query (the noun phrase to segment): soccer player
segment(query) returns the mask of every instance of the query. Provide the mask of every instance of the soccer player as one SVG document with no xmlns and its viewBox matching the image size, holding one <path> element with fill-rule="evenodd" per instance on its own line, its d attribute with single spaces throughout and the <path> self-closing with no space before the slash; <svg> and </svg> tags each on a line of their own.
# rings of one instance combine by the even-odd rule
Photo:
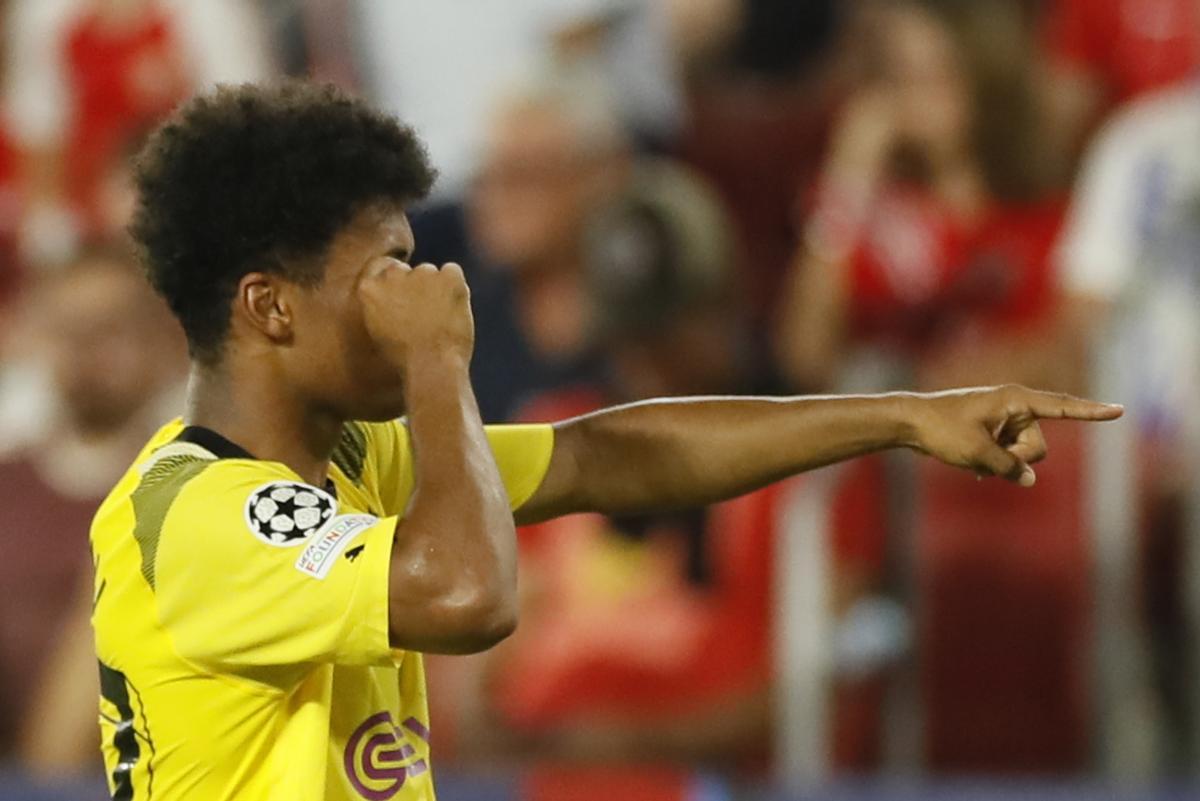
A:
<svg viewBox="0 0 1200 801">
<path fill-rule="evenodd" d="M 96 565 L 94 622 L 100 667 L 103 752 L 114 799 L 432 799 L 422 652 L 471 653 L 495 645 L 516 626 L 516 523 L 587 510 L 613 514 L 712 503 L 801 471 L 886 448 L 908 447 L 964 468 L 1030 485 L 1044 449 L 1038 418 L 1113 419 L 1121 408 L 1011 387 L 922 395 L 828 398 L 717 398 L 643 402 L 550 425 L 484 427 L 467 378 L 474 334 L 467 287 L 459 266 L 409 265 L 415 246 L 404 208 L 427 193 L 434 175 L 412 130 L 329 87 L 226 87 L 188 103 L 154 135 L 138 161 L 139 206 L 132 228 L 151 280 L 183 325 L 193 362 L 185 417 L 161 428 L 99 509 L 90 535 Z"/>
</svg>

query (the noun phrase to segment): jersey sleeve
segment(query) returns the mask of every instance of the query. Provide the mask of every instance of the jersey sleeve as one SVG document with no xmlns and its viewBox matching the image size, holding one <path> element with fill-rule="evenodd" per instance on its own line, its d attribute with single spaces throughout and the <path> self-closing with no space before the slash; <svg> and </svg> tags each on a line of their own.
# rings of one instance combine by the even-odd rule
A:
<svg viewBox="0 0 1200 801">
<path fill-rule="evenodd" d="M 388 634 L 388 575 L 396 518 L 378 518 L 341 506 L 331 493 L 299 482 L 281 468 L 277 474 L 259 464 L 221 464 L 193 479 L 181 492 L 164 518 L 152 575 L 160 621 L 182 658 L 221 672 L 261 672 L 256 669 L 320 663 L 355 665 L 392 665 Z"/>
<path fill-rule="evenodd" d="M 485 431 L 513 510 L 517 510 L 532 497 L 544 479 L 554 447 L 554 428 L 548 424 L 485 426 Z M 370 458 L 376 466 L 380 493 L 386 514 L 403 515 L 415 484 L 415 464 L 408 429 L 402 420 L 373 426 L 369 440 Z"/>
</svg>

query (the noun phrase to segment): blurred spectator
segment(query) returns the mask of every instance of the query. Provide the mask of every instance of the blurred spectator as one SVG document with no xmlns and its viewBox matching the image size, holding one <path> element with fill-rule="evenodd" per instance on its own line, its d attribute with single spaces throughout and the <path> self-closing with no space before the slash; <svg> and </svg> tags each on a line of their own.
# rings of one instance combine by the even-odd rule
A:
<svg viewBox="0 0 1200 801">
<path fill-rule="evenodd" d="M 1200 151 L 1200 87 L 1194 80 L 1132 102 L 1111 119 L 1088 152 L 1059 252 L 1075 333 L 1091 347 L 1091 387 L 1127 403 L 1130 437 L 1107 441 L 1097 458 L 1118 467 L 1118 483 L 1136 488 L 1125 496 L 1134 507 L 1131 525 L 1122 532 L 1131 543 L 1139 541 L 1130 558 L 1140 557 L 1146 608 L 1154 635 L 1156 680 L 1165 728 L 1161 735 L 1166 766 L 1178 770 L 1193 764 L 1200 742 L 1193 684 L 1196 610 L 1190 598 L 1195 557 L 1193 508 L 1200 432 L 1193 409 L 1200 386 Z"/>
<path fill-rule="evenodd" d="M 784 374 L 799 388 L 820 389 L 838 385 L 848 350 L 857 345 L 885 348 L 902 365 L 956 340 L 958 357 L 949 354 L 934 383 L 963 379 L 970 372 L 1058 387 L 1064 380 L 1057 361 L 1036 363 L 1043 349 L 1027 349 L 1025 341 L 980 352 L 1003 332 L 1009 333 L 1042 323 L 1054 301 L 1046 256 L 1058 226 L 1058 206 L 1041 202 L 1027 57 L 1029 45 L 1019 20 L 1008 3 L 898 2 L 879 2 L 868 7 L 866 72 L 842 112 L 818 183 L 807 195 L 804 243 L 795 262 L 791 287 L 781 306 L 778 350 Z"/>
<path fill-rule="evenodd" d="M 1045 84 L 1052 132 L 1058 147 L 1071 154 L 1078 154 L 1095 125 L 1107 112 L 1137 96 L 1190 77 L 1200 65 L 1200 5 L 1194 0 L 1051 0 L 1043 28 L 1051 79 Z"/>
<path fill-rule="evenodd" d="M 796 242 L 793 220 L 796 186 L 811 183 L 825 145 L 831 116 L 842 91 L 845 53 L 851 49 L 844 23 L 851 5 L 824 0 L 754 0 L 742 3 L 742 19 L 734 37 L 706 64 L 693 69 L 688 85 L 687 121 L 673 150 L 714 184 L 731 213 L 742 243 L 736 266 L 753 321 L 764 328 L 776 305 Z"/>
<path fill-rule="evenodd" d="M 1122 308 L 1124 359 L 1119 366 L 1132 416 L 1147 443 L 1154 443 L 1164 476 L 1188 477 L 1194 459 L 1185 452 L 1196 441 L 1193 402 L 1200 379 L 1200 335 L 1196 303 L 1200 289 L 1200 216 L 1200 151 L 1195 146 L 1200 130 L 1200 84 L 1190 83 L 1131 103 L 1108 124 L 1089 152 L 1058 253 L 1064 285 L 1078 307 L 1074 318 L 1088 325 L 1090 335 L 1101 334 Z"/>
<path fill-rule="evenodd" d="M 9 556 L 0 568 L 4 600 L 0 613 L 0 749 L 9 754 L 18 746 L 28 767 L 50 773 L 66 772 L 95 764 L 95 673 L 88 619 L 92 592 L 87 560 L 87 532 L 97 504 L 165 416 L 165 407 L 177 407 L 184 362 L 180 338 L 164 308 L 142 279 L 130 256 L 122 251 L 94 251 L 78 257 L 61 272 L 43 280 L 32 294 L 30 348 L 43 360 L 50 374 L 55 414 L 45 437 L 5 456 L 0 465 L 0 499 L 8 511 L 0 533 Z"/>
<path fill-rule="evenodd" d="M 174 0 L 14 0 L 7 11 L 6 111 L 24 161 L 23 172 L 28 196 L 22 238 L 23 255 L 34 264 L 59 261 L 71 254 L 72 242 L 92 233 L 97 223 L 97 194 L 107 165 L 128 149 L 129 139 L 153 125 L 191 90 L 219 81 L 256 80 L 267 75 L 265 43 L 251 7 L 241 0 L 213 0 L 199 4 Z"/>
<path fill-rule="evenodd" d="M 420 214 L 414 220 L 418 260 L 466 261 L 478 336 L 471 370 L 484 419 L 508 420 L 520 404 L 536 393 L 593 380 L 599 368 L 584 282 L 585 227 L 590 215 L 629 183 L 630 148 L 603 84 L 579 74 L 553 73 L 513 90 L 501 102 L 488 127 L 484 163 L 468 200 L 466 220 L 453 206 Z"/>
<path fill-rule="evenodd" d="M 1042 177 L 1031 138 L 1036 132 L 1025 27 L 1010 3 L 884 2 L 869 8 L 875 67 L 843 111 L 820 181 L 812 193 L 803 249 L 796 262 L 793 287 L 782 308 L 779 351 L 786 374 L 801 388 L 884 388 L 892 383 L 928 388 L 1012 381 L 1068 390 L 1078 385 L 1077 368 L 1058 341 L 1059 303 L 1050 254 L 1062 214 L 1058 203 L 1041 200 Z M 919 633 L 924 763 L 934 771 L 1057 772 L 1080 770 L 1087 755 L 1087 684 L 1078 664 L 1086 643 L 1089 588 L 1084 579 L 1089 553 L 1084 521 L 1081 450 L 1070 431 L 1051 436 L 1056 459 L 1039 476 L 1038 490 L 1019 500 L 1013 487 L 967 481 L 923 462 L 917 472 L 915 589 L 922 616 Z M 855 376 L 853 370 L 864 363 L 871 372 Z"/>
<path fill-rule="evenodd" d="M 432 3 L 415 0 L 357 0 L 356 6 L 366 82 L 379 102 L 413 126 L 427 144 L 442 177 L 434 192 L 440 200 L 460 198 L 477 169 L 492 102 L 514 78 L 562 66 L 585 66 L 600 73 L 615 98 L 615 107 L 625 126 L 660 140 L 669 138 L 684 113 L 678 85 L 680 68 L 726 39 L 738 23 L 740 2 L 733 0 L 513 0 L 503 3 Z M 396 35 L 404 35 L 404 47 L 396 46 Z"/>
</svg>

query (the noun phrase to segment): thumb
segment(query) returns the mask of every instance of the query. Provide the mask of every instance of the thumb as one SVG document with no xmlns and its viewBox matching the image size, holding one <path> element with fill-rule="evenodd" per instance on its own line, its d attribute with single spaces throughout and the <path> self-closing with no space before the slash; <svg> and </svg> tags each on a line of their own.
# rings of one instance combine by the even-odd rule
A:
<svg viewBox="0 0 1200 801">
<path fill-rule="evenodd" d="M 988 474 L 998 476 L 1019 484 L 1024 487 L 1032 487 L 1036 480 L 1036 475 L 1033 470 L 1026 462 L 989 439 L 985 446 L 981 447 L 976 460 L 978 467 Z"/>
</svg>

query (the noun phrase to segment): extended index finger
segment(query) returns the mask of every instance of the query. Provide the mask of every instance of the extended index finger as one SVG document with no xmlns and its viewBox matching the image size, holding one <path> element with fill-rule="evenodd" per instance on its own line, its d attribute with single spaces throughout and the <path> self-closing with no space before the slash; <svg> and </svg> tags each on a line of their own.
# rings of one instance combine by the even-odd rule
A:
<svg viewBox="0 0 1200 801">
<path fill-rule="evenodd" d="M 1105 421 L 1117 419 L 1124 413 L 1124 407 L 1118 404 L 1111 404 L 1080 398 L 1063 393 L 1053 393 L 1026 389 L 1026 401 L 1030 410 L 1035 417 L 1043 419 L 1066 419 L 1086 421 Z"/>
</svg>

